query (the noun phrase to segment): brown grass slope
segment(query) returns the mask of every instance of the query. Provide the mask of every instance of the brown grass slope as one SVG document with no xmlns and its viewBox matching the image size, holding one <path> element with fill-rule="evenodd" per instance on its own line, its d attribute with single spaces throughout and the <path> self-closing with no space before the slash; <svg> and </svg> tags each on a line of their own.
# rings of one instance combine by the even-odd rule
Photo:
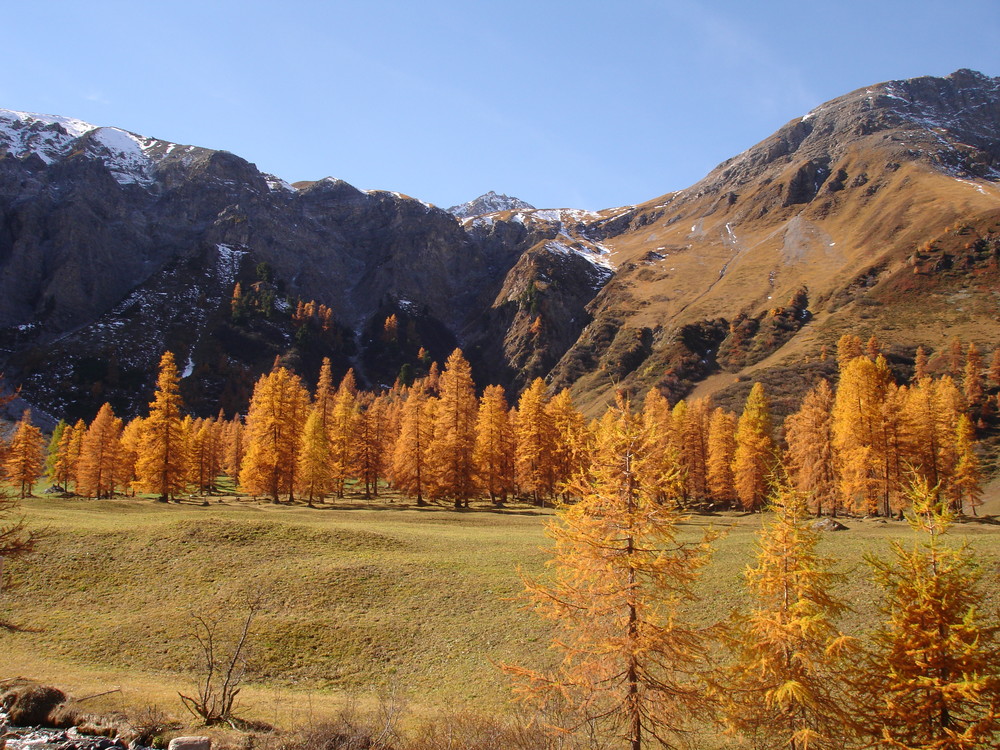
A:
<svg viewBox="0 0 1000 750">
<path fill-rule="evenodd" d="M 937 348 L 958 332 L 984 345 L 997 337 L 996 302 L 988 288 L 985 256 L 958 278 L 936 272 L 954 270 L 950 258 L 928 260 L 929 248 L 964 227 L 963 244 L 995 232 L 1000 197 L 995 166 L 1000 164 L 1000 81 L 962 70 L 949 77 L 891 82 L 856 91 L 820 107 L 719 167 L 692 188 L 645 203 L 627 212 L 608 212 L 585 230 L 609 249 L 618 271 L 589 305 L 590 323 L 550 374 L 555 386 L 571 385 L 579 402 L 596 412 L 614 386 L 642 389 L 658 384 L 677 398 L 722 366 L 714 360 L 733 322 L 745 316 L 758 321 L 787 303 L 799 289 L 807 290 L 809 315 L 753 355 L 751 365 L 787 346 L 796 358 L 815 355 L 845 330 Z M 962 290 L 976 302 L 965 305 L 914 304 L 918 296 L 950 295 Z M 870 316 L 871 303 L 856 304 L 862 296 L 876 300 L 880 313 Z M 920 283 L 901 284 L 899 278 L 921 276 Z M 739 375 L 741 358 L 727 368 Z"/>
</svg>

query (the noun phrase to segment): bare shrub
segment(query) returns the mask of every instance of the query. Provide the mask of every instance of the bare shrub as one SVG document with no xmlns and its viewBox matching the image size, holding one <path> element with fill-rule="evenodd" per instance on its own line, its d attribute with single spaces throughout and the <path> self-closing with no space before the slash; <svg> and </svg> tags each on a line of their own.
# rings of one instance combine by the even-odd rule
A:
<svg viewBox="0 0 1000 750">
<path fill-rule="evenodd" d="M 242 624 L 234 629 L 232 609 L 228 607 L 206 614 L 190 612 L 193 623 L 192 638 L 196 641 L 202 661 L 201 674 L 196 686 L 197 690 L 194 696 L 178 693 L 182 702 L 189 711 L 206 725 L 228 724 L 237 729 L 235 711 L 248 664 L 247 660 L 252 623 L 261 606 L 258 599 L 246 603 Z"/>
</svg>

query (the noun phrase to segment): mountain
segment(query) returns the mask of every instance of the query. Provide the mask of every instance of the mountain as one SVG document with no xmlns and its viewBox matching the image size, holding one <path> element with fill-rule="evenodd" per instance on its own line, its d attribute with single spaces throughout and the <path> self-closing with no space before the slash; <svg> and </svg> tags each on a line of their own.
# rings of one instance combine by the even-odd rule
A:
<svg viewBox="0 0 1000 750">
<path fill-rule="evenodd" d="M 490 191 L 469 202 L 450 207 L 447 211 L 461 219 L 504 211 L 533 210 L 533 206 L 517 198 Z"/>
<path fill-rule="evenodd" d="M 480 383 L 499 382 L 516 391 L 538 375 L 572 390 L 577 401 L 596 414 L 615 388 L 661 388 L 673 398 L 710 393 L 736 404 L 752 377 L 773 381 L 789 404 L 830 366 L 819 355 L 847 330 L 895 343 L 891 360 L 904 370 L 918 344 L 940 349 L 953 335 L 992 348 L 998 333 L 997 264 L 1000 251 L 1000 80 L 962 69 L 946 78 L 922 78 L 871 85 L 824 104 L 717 168 L 692 187 L 636 205 L 596 212 L 534 208 L 495 193 L 446 211 L 394 192 L 362 191 L 334 178 L 289 185 L 228 152 L 182 145 L 64 118 L 0 110 L 0 365 L 27 398 L 56 415 L 91 417 L 104 399 L 125 415 L 140 412 L 151 394 L 151 372 L 166 347 L 184 364 L 184 397 L 202 413 L 241 409 L 256 377 L 280 355 L 310 380 L 322 356 L 331 356 L 341 372 L 352 366 L 367 385 L 390 383 L 401 370 L 420 371 L 419 348 L 440 360 L 461 344 Z M 314 301 L 330 312 L 305 322 L 299 302 Z M 384 322 L 394 314 L 398 323 L 391 336 Z"/>
</svg>

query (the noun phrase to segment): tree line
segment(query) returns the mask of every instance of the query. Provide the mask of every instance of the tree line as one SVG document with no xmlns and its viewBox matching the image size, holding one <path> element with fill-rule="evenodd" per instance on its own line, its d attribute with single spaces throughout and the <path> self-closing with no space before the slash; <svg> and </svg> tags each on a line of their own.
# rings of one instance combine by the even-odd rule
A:
<svg viewBox="0 0 1000 750">
<path fill-rule="evenodd" d="M 544 381 L 536 378 L 512 405 L 502 387 L 492 384 L 477 395 L 469 364 L 457 349 L 440 368 L 433 363 L 425 377 L 376 393 L 359 389 L 351 370 L 335 385 L 329 360 L 324 360 L 316 386 L 310 391 L 300 377 L 279 362 L 256 382 L 246 416 L 201 418 L 185 416 L 173 354 L 164 353 L 148 415 L 125 423 L 105 403 L 91 423 L 58 424 L 45 450 L 43 434 L 24 415 L 2 455 L 6 478 L 24 497 L 43 473 L 55 485 L 82 496 L 105 498 L 117 493 L 153 493 L 163 502 L 187 493 L 215 493 L 219 475 L 228 475 L 243 492 L 275 501 L 322 503 L 354 491 L 373 498 L 388 486 L 423 505 L 432 500 L 450 502 L 457 508 L 480 496 L 499 504 L 517 496 L 540 504 L 572 496 L 574 478 L 586 474 L 595 459 L 598 420 L 587 421 L 566 389 L 551 396 Z M 777 431 L 763 384 L 753 384 L 740 415 L 712 405 L 707 397 L 670 403 L 655 389 L 646 394 L 640 415 L 659 471 L 672 479 L 656 491 L 686 507 L 740 507 L 748 511 L 761 510 L 775 481 L 785 480 L 807 499 L 813 514 L 898 515 L 907 505 L 907 477 L 918 474 L 946 496 L 953 510 L 974 512 L 980 501 L 981 470 L 976 441 L 977 426 L 996 401 L 986 395 L 988 379 L 1000 384 L 1000 348 L 987 369 L 975 345 L 958 352 L 954 370 L 964 373 L 959 383 L 950 373 L 931 378 L 923 349 L 918 350 L 913 381 L 900 386 L 876 343 L 845 334 L 838 343 L 838 386 L 820 380 Z"/>
</svg>

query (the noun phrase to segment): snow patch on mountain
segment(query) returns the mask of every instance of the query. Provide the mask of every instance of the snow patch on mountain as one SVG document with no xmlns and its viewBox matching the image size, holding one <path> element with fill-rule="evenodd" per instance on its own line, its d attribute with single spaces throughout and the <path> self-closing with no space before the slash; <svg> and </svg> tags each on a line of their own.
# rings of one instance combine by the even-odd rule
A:
<svg viewBox="0 0 1000 750">
<path fill-rule="evenodd" d="M 613 275 L 616 270 L 610 259 L 610 250 L 606 247 L 597 243 L 589 245 L 574 241 L 566 235 L 562 235 L 560 239 L 546 242 L 544 246 L 549 252 L 566 255 L 576 255 L 590 262 L 598 270 L 601 286 Z"/>
<path fill-rule="evenodd" d="M 115 180 L 122 185 L 135 184 L 152 185 L 154 163 L 148 152 L 162 142 L 136 135 L 118 128 L 96 126 L 77 119 L 0 109 L 0 147 L 19 159 L 34 154 L 48 165 L 76 151 L 82 140 L 88 155 L 102 160 Z"/>
</svg>

